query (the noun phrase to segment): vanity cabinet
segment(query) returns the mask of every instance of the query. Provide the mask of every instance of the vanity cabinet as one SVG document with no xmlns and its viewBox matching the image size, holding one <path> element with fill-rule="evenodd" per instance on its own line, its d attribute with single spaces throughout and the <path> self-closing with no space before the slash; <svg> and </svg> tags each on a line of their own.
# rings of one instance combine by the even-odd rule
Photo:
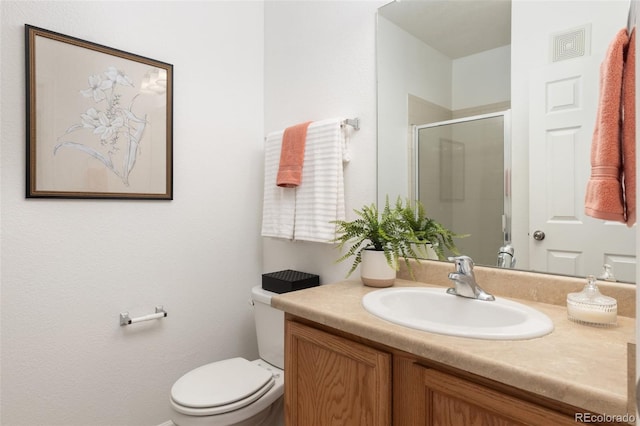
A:
<svg viewBox="0 0 640 426">
<path fill-rule="evenodd" d="M 366 426 L 389 426 L 391 422 L 391 354 L 296 322 L 287 320 L 285 324 L 285 409 L 286 425 L 323 426 L 333 425 Z"/>
<path fill-rule="evenodd" d="M 365 425 L 388 426 L 463 426 L 551 425 L 558 426 L 575 425 L 574 414 L 583 410 L 440 364 L 314 323 L 288 315 L 285 324 L 285 414 L 287 426 Z"/>
</svg>

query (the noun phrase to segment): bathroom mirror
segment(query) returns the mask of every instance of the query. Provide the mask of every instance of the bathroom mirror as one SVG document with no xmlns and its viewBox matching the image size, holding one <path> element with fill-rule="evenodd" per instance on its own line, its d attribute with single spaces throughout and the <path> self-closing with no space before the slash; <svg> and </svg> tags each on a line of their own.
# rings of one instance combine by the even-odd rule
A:
<svg viewBox="0 0 640 426">
<path fill-rule="evenodd" d="M 494 267 L 497 263 L 499 244 L 509 241 L 515 250 L 516 269 L 576 276 L 600 275 L 604 263 L 611 264 L 618 282 L 635 282 L 635 229 L 624 224 L 600 221 L 584 215 L 584 193 L 590 172 L 589 151 L 597 111 L 599 66 L 614 35 L 627 24 L 629 0 L 568 1 L 546 0 L 500 0 L 484 1 L 436 0 L 408 1 L 391 2 L 379 8 L 377 28 L 378 122 L 378 204 L 384 203 L 386 197 L 418 198 L 418 175 L 431 176 L 423 185 L 437 187 L 435 197 L 446 201 L 445 207 L 438 207 L 432 198 L 422 200 L 430 216 L 460 233 L 470 232 L 462 224 L 473 224 L 479 229 L 498 228 L 499 237 L 483 237 L 463 250 L 480 264 Z M 432 123 L 456 121 L 465 117 L 489 115 L 507 110 L 510 141 L 505 144 L 503 154 L 479 155 L 478 147 L 456 136 L 455 131 L 439 134 L 430 148 L 422 148 L 414 135 L 416 129 Z M 471 208 L 466 202 L 496 185 L 503 194 L 502 213 L 486 213 L 485 201 Z M 472 177 L 471 168 L 485 169 L 494 180 Z M 463 221 L 451 222 L 450 215 L 465 216 Z M 549 120 L 548 107 L 558 116 Z"/>
</svg>

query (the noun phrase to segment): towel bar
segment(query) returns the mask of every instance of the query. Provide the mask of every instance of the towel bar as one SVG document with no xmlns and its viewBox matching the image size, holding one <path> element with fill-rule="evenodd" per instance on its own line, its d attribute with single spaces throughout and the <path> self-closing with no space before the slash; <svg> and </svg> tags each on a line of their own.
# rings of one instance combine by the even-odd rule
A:
<svg viewBox="0 0 640 426">
<path fill-rule="evenodd" d="M 134 318 L 130 318 L 128 312 L 124 312 L 120 313 L 120 325 L 122 326 L 129 325 L 134 323 L 146 321 L 163 318 L 167 316 L 167 312 L 164 310 L 163 306 L 155 306 L 155 314 L 150 314 L 143 316 Z"/>
</svg>

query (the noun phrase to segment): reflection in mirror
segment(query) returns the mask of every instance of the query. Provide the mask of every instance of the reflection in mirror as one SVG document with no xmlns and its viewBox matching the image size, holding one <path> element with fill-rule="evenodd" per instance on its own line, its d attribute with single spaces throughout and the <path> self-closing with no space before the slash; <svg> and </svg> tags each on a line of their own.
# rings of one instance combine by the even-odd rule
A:
<svg viewBox="0 0 640 426">
<path fill-rule="evenodd" d="M 497 262 L 498 248 L 510 242 L 508 214 L 509 210 L 508 183 L 508 171 L 505 167 L 510 135 L 507 123 L 510 113 L 500 112 L 429 124 L 413 126 L 415 152 L 414 159 L 416 182 L 415 197 L 429 208 L 429 215 L 436 218 L 447 228 L 469 236 L 457 240 L 456 244 L 461 253 L 473 253 L 474 262 L 487 265 Z M 496 251 L 487 250 L 486 247 L 495 247 Z"/>
<path fill-rule="evenodd" d="M 377 35 L 378 111 L 378 203 L 386 197 L 421 198 L 429 216 L 451 227 L 454 232 L 478 234 L 479 243 L 455 241 L 477 264 L 496 265 L 500 245 L 509 242 L 514 249 L 518 269 L 578 276 L 599 275 L 604 263 L 611 264 L 617 280 L 635 282 L 635 228 L 628 228 L 623 224 L 598 221 L 584 215 L 584 194 L 590 171 L 589 154 L 598 100 L 598 69 L 610 42 L 619 29 L 627 25 L 629 0 L 569 1 L 509 0 L 479 1 L 432 0 L 392 2 L 379 9 Z M 510 110 L 510 143 L 505 144 L 505 153 L 482 156 L 456 137 L 439 136 L 430 148 L 418 147 L 412 136 L 434 123 L 493 113 Z M 492 187 L 502 181 L 502 211 L 491 213 L 466 205 L 469 198 Z M 497 238 L 489 239 L 479 230 L 466 230 L 472 223 L 480 229 L 501 228 Z M 498 180 L 484 182 L 472 174 L 472 168 L 480 168 Z M 422 188 L 431 187 L 435 192 L 423 199 Z M 544 107 L 553 103 L 555 107 L 553 118 Z M 472 212 L 464 221 L 452 219 Z"/>
</svg>

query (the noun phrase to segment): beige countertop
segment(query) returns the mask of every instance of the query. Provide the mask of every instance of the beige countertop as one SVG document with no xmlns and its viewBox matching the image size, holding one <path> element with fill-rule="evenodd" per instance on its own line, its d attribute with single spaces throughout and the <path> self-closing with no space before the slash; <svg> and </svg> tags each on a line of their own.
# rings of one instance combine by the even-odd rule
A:
<svg viewBox="0 0 640 426">
<path fill-rule="evenodd" d="M 618 326 L 611 328 L 599 328 L 580 325 L 567 320 L 566 307 L 526 300 L 517 300 L 547 314 L 554 321 L 555 331 L 543 337 L 527 340 L 486 340 L 456 337 L 431 333 L 396 325 L 376 317 L 364 310 L 360 301 L 365 294 L 377 289 L 363 286 L 359 280 L 350 280 L 279 295 L 272 298 L 272 306 L 291 314 L 434 361 L 600 414 L 623 415 L 629 411 L 627 407 L 627 343 L 635 340 L 635 318 L 618 316 Z M 395 286 L 431 286 L 426 283 L 397 279 Z"/>
</svg>

